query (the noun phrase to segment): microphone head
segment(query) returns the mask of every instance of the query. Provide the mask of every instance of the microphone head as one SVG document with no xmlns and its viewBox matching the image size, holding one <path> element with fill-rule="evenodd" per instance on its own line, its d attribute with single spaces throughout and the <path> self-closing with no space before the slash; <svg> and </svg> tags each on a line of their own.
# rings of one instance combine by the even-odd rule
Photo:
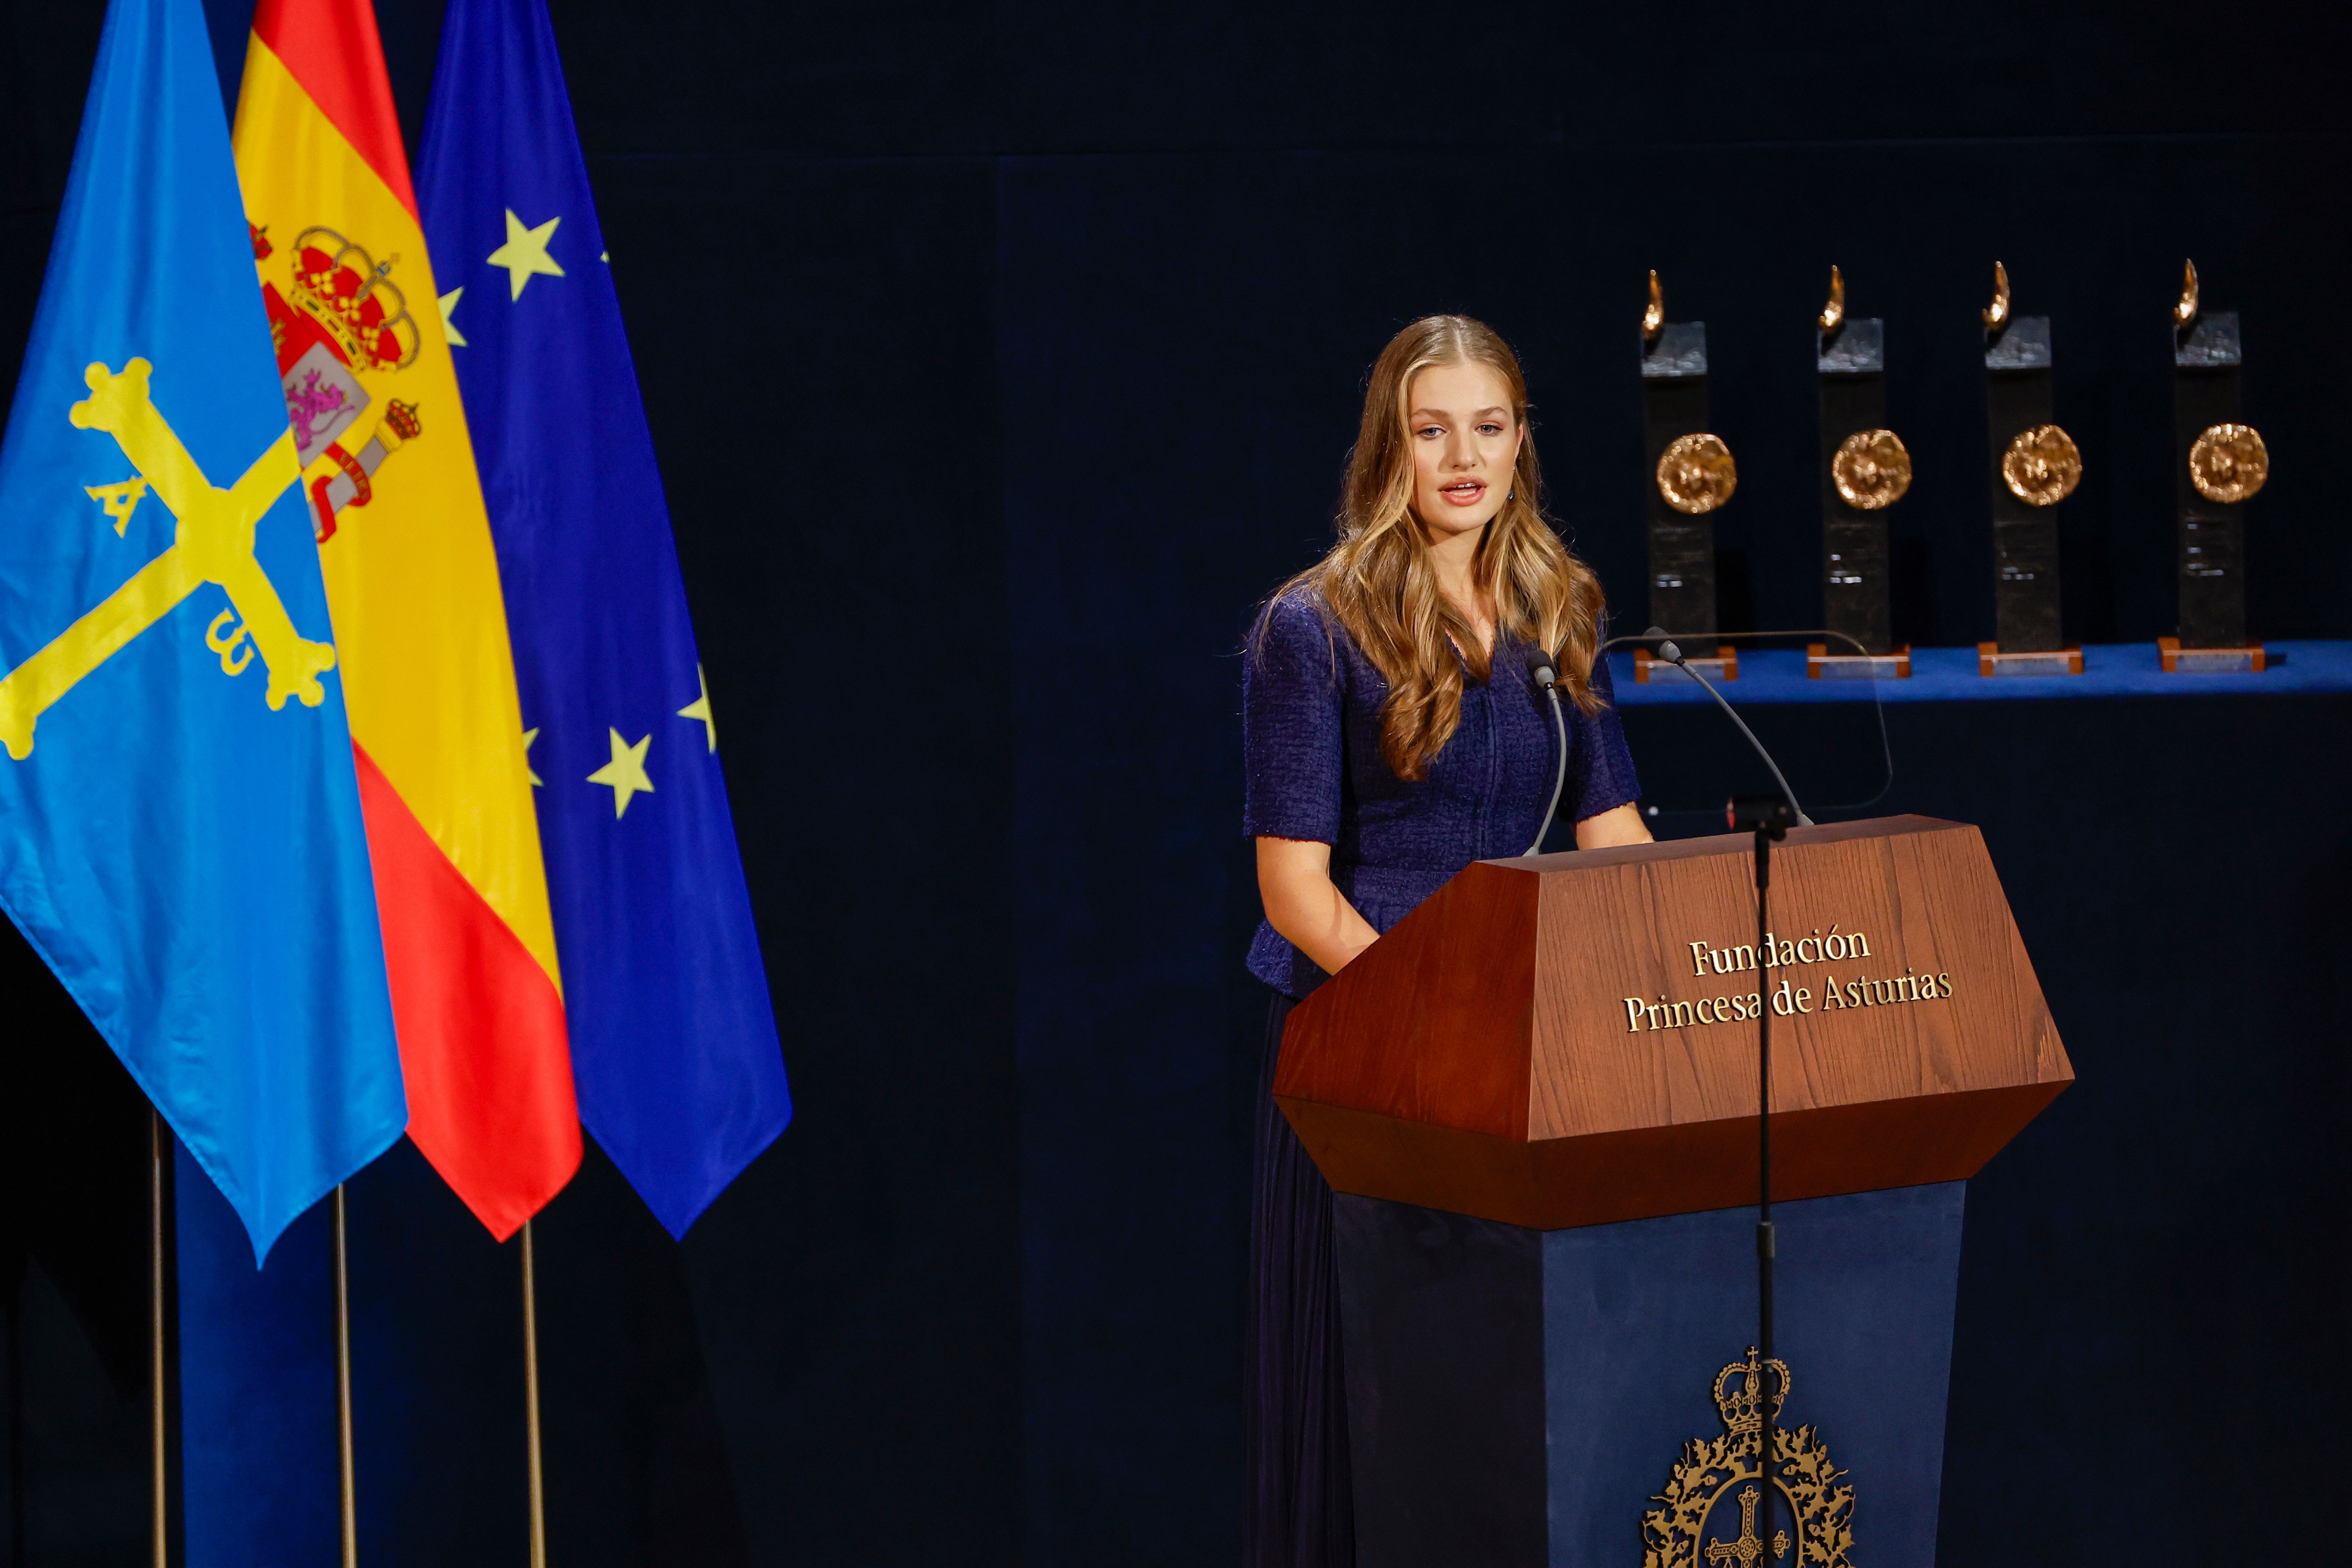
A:
<svg viewBox="0 0 2352 1568">
<path fill-rule="evenodd" d="M 1549 689 L 1555 685 L 1558 678 L 1551 656 L 1540 647 L 1527 648 L 1524 656 L 1531 679 L 1539 689 Z"/>
<path fill-rule="evenodd" d="M 1678 647 L 1662 626 L 1653 625 L 1643 634 L 1644 638 L 1656 640 L 1655 655 L 1668 662 L 1679 665 L 1683 662 L 1684 656 Z"/>
</svg>

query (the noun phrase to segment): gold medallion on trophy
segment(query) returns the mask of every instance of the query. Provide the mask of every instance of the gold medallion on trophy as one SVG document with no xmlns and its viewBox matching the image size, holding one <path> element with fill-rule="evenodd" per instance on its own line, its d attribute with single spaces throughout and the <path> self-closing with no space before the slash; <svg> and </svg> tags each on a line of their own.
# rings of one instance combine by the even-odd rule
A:
<svg viewBox="0 0 2352 1568">
<path fill-rule="evenodd" d="M 2190 480 L 2200 495 L 2216 503 L 2228 504 L 2244 500 L 2261 490 L 2267 481 L 2269 466 L 2266 447 L 2259 433 L 2248 425 L 2222 422 L 2202 431 L 2190 448 L 2189 458 Z"/>
<path fill-rule="evenodd" d="M 2079 483 L 2083 466 L 2079 449 L 2070 437 L 2055 424 L 2045 424 L 2020 432 L 2010 444 L 2001 460 L 2001 477 L 2011 493 L 2028 504 L 2038 507 L 2054 505 L 2071 494 Z"/>
<path fill-rule="evenodd" d="M 1657 463 L 1655 479 L 1662 497 L 1675 510 L 1695 516 L 1714 510 L 1729 499 L 1737 485 L 1736 467 L 1727 445 L 1711 432 L 1682 436 L 1667 446 Z"/>
<path fill-rule="evenodd" d="M 1907 492 L 1913 478 L 1911 460 L 1902 441 L 1890 430 L 1881 428 L 1853 432 L 1842 442 L 1832 458 L 1832 477 L 1839 496 L 1848 506 L 1864 510 L 1876 510 L 1891 505 Z"/>
</svg>

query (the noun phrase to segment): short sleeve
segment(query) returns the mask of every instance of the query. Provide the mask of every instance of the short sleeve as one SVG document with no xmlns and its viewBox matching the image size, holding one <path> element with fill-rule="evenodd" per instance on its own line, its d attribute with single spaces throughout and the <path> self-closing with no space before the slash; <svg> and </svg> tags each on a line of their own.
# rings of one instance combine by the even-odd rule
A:
<svg viewBox="0 0 2352 1568">
<path fill-rule="evenodd" d="M 1591 690 L 1604 704 L 1597 713 L 1589 715 L 1574 706 L 1568 708 L 1576 734 L 1570 760 L 1570 777 L 1566 791 L 1574 821 L 1580 822 L 1639 799 L 1640 788 L 1613 698 L 1613 684 L 1605 653 L 1597 657 L 1590 677 Z"/>
<path fill-rule="evenodd" d="M 1339 830 L 1343 771 L 1342 689 L 1334 637 L 1316 605 L 1293 595 L 1273 602 L 1252 634 L 1244 662 L 1243 709 L 1245 785 L 1244 835 L 1335 843 Z"/>
</svg>

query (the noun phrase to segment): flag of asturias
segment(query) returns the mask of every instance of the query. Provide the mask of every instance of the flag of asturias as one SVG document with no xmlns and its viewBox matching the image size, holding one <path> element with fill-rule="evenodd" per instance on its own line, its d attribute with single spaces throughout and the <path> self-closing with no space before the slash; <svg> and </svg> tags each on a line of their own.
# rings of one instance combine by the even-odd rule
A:
<svg viewBox="0 0 2352 1568">
<path fill-rule="evenodd" d="M 369 0 L 260 0 L 255 12 L 233 137 L 254 249 L 340 647 L 414 1142 L 495 1236 L 509 1236 L 568 1181 L 582 1150 L 557 961 L 499 574 L 469 437 Z"/>
<path fill-rule="evenodd" d="M 582 1120 L 660 1219 L 677 1236 L 785 1128 L 792 1105 L 667 507 L 544 0 L 453 0 L 446 12 L 419 168 L 420 198 L 478 449 L 504 589 L 552 899 Z"/>
<path fill-rule="evenodd" d="M 396 1140 L 406 1119 L 337 649 L 263 310 L 252 289 L 248 237 L 199 0 L 113 0 L 106 21 L 42 294 L 0 458 L 0 900 L 240 1215 L 258 1259 L 291 1219 Z"/>
</svg>

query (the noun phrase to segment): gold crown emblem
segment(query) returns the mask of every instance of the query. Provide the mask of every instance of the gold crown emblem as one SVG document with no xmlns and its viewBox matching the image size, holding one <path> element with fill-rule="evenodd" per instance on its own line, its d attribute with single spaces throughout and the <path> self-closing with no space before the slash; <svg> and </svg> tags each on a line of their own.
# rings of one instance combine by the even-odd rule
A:
<svg viewBox="0 0 2352 1568">
<path fill-rule="evenodd" d="M 1758 1348 L 1750 1346 L 1745 1362 L 1730 1363 L 1719 1372 L 1714 1383 L 1713 1396 L 1726 1427 L 1733 1434 L 1754 1434 L 1761 1431 L 1765 1393 L 1765 1373 L 1769 1372 L 1776 1385 L 1770 1395 L 1770 1414 L 1777 1423 L 1791 1383 L 1786 1363 L 1776 1358 L 1759 1363 Z"/>
<path fill-rule="evenodd" d="M 1762 1360 L 1751 1345 L 1745 1360 L 1723 1367 L 1713 1383 L 1713 1397 L 1727 1430 L 1712 1438 L 1685 1442 L 1665 1486 L 1642 1518 L 1645 1568 L 1852 1568 L 1853 1488 L 1833 1465 L 1818 1429 L 1808 1424 L 1792 1432 L 1778 1425 L 1791 1383 L 1786 1363 L 1777 1359 Z M 1759 1533 L 1758 1506 L 1768 1490 L 1778 1495 L 1774 1511 L 1792 1528 Z M 1774 1451 L 1769 1474 L 1763 1458 L 1763 1424 L 1769 1415 L 1774 1425 Z M 1729 1507 L 1738 1510 L 1738 1533 L 1728 1540 Z"/>
<path fill-rule="evenodd" d="M 402 370 L 415 361 L 422 337 L 401 289 L 387 277 L 397 257 L 377 263 L 364 247 L 330 228 L 313 226 L 298 236 L 294 247 L 292 301 L 329 331 L 354 368 Z"/>
</svg>

